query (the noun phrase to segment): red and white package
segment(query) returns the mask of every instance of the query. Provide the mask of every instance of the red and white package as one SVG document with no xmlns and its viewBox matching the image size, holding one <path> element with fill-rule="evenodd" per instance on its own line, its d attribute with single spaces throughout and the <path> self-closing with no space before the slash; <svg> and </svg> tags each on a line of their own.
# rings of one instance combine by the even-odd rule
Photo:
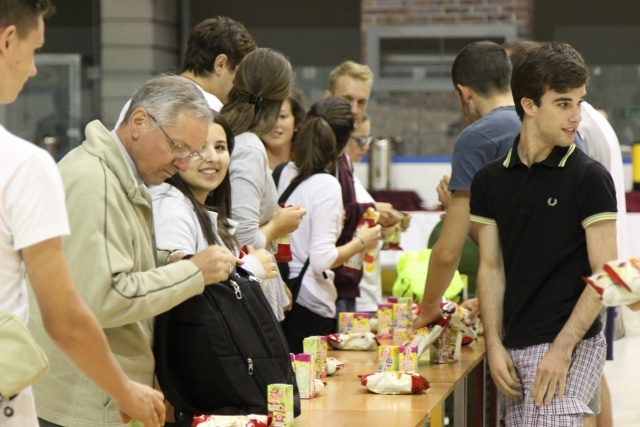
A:
<svg viewBox="0 0 640 427">
<path fill-rule="evenodd" d="M 640 294 L 634 294 L 630 292 L 624 287 L 617 284 L 612 279 L 607 273 L 598 273 L 583 279 L 583 280 L 599 294 L 602 302 L 605 306 L 618 306 L 631 304 L 640 301 Z"/>
<path fill-rule="evenodd" d="M 266 415 L 248 414 L 250 415 L 224 416 L 226 415 L 204 415 L 194 416 L 193 419 L 192 427 L 269 427 L 271 424 L 271 419 Z"/>
<path fill-rule="evenodd" d="M 454 329 L 458 330 L 463 333 L 463 341 L 466 336 L 472 340 L 477 339 L 478 331 L 479 319 L 477 316 L 474 320 L 470 320 L 471 312 L 465 308 L 458 304 L 455 312 L 451 314 L 450 325 Z"/>
<path fill-rule="evenodd" d="M 411 340 L 404 343 L 405 346 L 417 347 L 417 353 L 419 359 L 426 349 L 439 337 L 443 330 L 450 322 L 450 316 L 447 316 L 438 321 L 419 329 L 415 331 Z"/>
<path fill-rule="evenodd" d="M 393 395 L 402 394 L 415 394 L 423 392 L 429 388 L 429 384 L 427 380 L 419 374 L 413 373 L 408 373 L 401 371 L 394 371 L 392 372 L 382 372 L 359 376 L 362 385 L 367 387 L 368 390 L 377 394 L 389 394 Z"/>
<path fill-rule="evenodd" d="M 603 267 L 604 271 L 609 275 L 612 280 L 626 288 L 629 292 L 640 294 L 640 271 L 631 260 L 618 260 L 607 262 Z"/>
<path fill-rule="evenodd" d="M 334 376 L 337 371 L 345 366 L 345 363 L 343 363 L 339 360 L 333 357 L 327 357 L 326 361 L 327 367 L 327 375 L 330 376 Z"/>
<path fill-rule="evenodd" d="M 329 344 L 332 348 L 339 350 L 348 350 L 371 351 L 376 350 L 379 344 L 374 334 L 370 332 L 365 333 L 339 334 L 331 334 L 327 336 Z"/>
</svg>

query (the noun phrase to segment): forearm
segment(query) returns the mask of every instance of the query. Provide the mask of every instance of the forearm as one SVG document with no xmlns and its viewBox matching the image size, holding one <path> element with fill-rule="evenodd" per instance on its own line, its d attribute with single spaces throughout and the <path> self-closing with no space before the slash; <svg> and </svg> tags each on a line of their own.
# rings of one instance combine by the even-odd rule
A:
<svg viewBox="0 0 640 427">
<path fill-rule="evenodd" d="M 554 341 L 553 346 L 561 350 L 570 354 L 589 329 L 599 314 L 603 306 L 596 292 L 590 286 L 586 286 L 568 320 Z"/>
<path fill-rule="evenodd" d="M 260 242 L 264 241 L 264 246 L 259 247 L 253 246 L 257 248 L 257 249 L 265 247 L 275 240 L 278 236 L 276 227 L 273 221 L 269 221 L 258 229 L 258 233 L 262 236 L 255 236 L 258 238 L 255 239 L 256 243 L 260 243 Z"/>
<path fill-rule="evenodd" d="M 426 311 L 430 308 L 439 307 L 442 297 L 453 278 L 461 257 L 453 252 L 443 253 L 447 250 L 440 245 L 441 240 L 439 240 L 434 247 L 431 253 L 428 270 L 423 299 L 421 303 L 421 309 Z"/>
<path fill-rule="evenodd" d="M 354 237 L 352 240 L 345 244 L 337 247 L 338 255 L 336 259 L 331 267 L 331 269 L 335 268 L 345 263 L 348 259 L 364 250 L 364 244 L 360 238 Z"/>
<path fill-rule="evenodd" d="M 506 286 L 504 272 L 495 267 L 481 266 L 478 271 L 477 280 L 477 287 L 479 304 L 486 338 L 488 346 L 498 344 L 502 345 L 503 331 L 503 308 L 505 288 Z"/>
</svg>

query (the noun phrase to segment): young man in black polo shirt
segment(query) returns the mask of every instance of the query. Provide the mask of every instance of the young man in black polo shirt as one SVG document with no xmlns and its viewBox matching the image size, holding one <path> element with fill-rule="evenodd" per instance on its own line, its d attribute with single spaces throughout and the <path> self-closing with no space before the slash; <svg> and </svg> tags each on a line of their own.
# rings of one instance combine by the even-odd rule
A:
<svg viewBox="0 0 640 427">
<path fill-rule="evenodd" d="M 471 191 L 471 217 L 478 234 L 480 250 L 480 268 L 478 274 L 478 291 L 485 332 L 491 374 L 497 386 L 505 395 L 505 421 L 507 426 L 582 426 L 582 418 L 592 414 L 587 405 L 599 383 L 604 362 L 606 346 L 597 317 L 602 306 L 595 292 L 583 283 L 582 278 L 600 269 L 604 263 L 616 258 L 616 198 L 612 179 L 603 166 L 575 148 L 573 140 L 581 119 L 580 105 L 587 92 L 588 70 L 579 54 L 565 43 L 540 43 L 514 62 L 511 84 L 517 112 L 522 122 L 522 131 L 508 154 L 481 169 L 474 178 Z"/>
</svg>

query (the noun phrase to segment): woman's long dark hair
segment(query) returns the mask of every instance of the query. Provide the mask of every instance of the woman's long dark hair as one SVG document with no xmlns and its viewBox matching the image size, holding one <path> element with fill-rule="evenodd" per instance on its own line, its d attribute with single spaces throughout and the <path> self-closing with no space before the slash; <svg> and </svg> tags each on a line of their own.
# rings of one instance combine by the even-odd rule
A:
<svg viewBox="0 0 640 427">
<path fill-rule="evenodd" d="M 335 163 L 354 129 L 354 118 L 349 103 L 341 98 L 332 97 L 313 104 L 305 119 L 299 128 L 297 142 L 293 147 L 293 156 L 295 164 L 299 172 L 292 182 L 302 182 L 315 173 L 324 169 L 329 170 L 333 169 Z"/>
<path fill-rule="evenodd" d="M 208 211 L 212 211 L 217 213 L 217 226 L 218 234 L 226 247 L 233 251 L 238 245 L 236 238 L 228 231 L 229 225 L 228 219 L 231 217 L 231 187 L 228 169 L 225 177 L 217 188 L 211 191 L 208 195 L 204 205 L 197 201 L 193 193 L 188 185 L 178 173 L 165 181 L 171 184 L 182 192 L 191 202 L 194 207 L 194 211 L 207 242 L 211 245 L 216 243 L 215 235 Z M 220 125 L 224 130 L 227 140 L 227 145 L 230 157 L 234 147 L 234 136 L 229 125 L 223 117 L 218 113 L 213 110 L 213 123 Z"/>
</svg>

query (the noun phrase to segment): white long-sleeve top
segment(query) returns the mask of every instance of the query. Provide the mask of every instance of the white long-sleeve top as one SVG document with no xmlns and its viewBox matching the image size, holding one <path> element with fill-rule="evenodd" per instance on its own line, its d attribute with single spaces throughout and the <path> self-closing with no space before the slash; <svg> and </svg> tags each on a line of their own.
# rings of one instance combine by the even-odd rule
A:
<svg viewBox="0 0 640 427">
<path fill-rule="evenodd" d="M 343 208 L 340 184 L 337 179 L 329 174 L 321 173 L 312 176 L 303 182 L 295 189 L 286 202 L 287 205 L 299 204 L 308 211 L 297 230 L 290 235 L 291 250 L 293 259 L 289 264 L 291 278 L 298 277 L 307 258 L 311 259 L 310 264 L 303 278 L 301 288 L 296 302 L 314 313 L 327 318 L 335 318 L 337 292 L 333 282 L 334 274 L 330 269 L 338 256 L 336 242 L 342 229 Z M 278 195 L 282 194 L 299 172 L 291 161 L 283 170 L 278 183 Z"/>
<path fill-rule="evenodd" d="M 188 254 L 194 254 L 203 250 L 209 246 L 196 215 L 191 201 L 177 188 L 167 183 L 152 187 L 149 191 L 153 204 L 154 222 L 157 247 L 179 249 Z M 248 255 L 243 258 L 244 263 L 242 267 L 260 279 L 264 279 L 266 273 L 260 261 L 254 256 Z M 217 227 L 217 213 L 208 211 L 218 245 L 224 246 L 218 234 Z M 230 233 L 234 235 L 236 222 L 228 219 Z M 238 254 L 237 248 L 234 252 Z"/>
</svg>

